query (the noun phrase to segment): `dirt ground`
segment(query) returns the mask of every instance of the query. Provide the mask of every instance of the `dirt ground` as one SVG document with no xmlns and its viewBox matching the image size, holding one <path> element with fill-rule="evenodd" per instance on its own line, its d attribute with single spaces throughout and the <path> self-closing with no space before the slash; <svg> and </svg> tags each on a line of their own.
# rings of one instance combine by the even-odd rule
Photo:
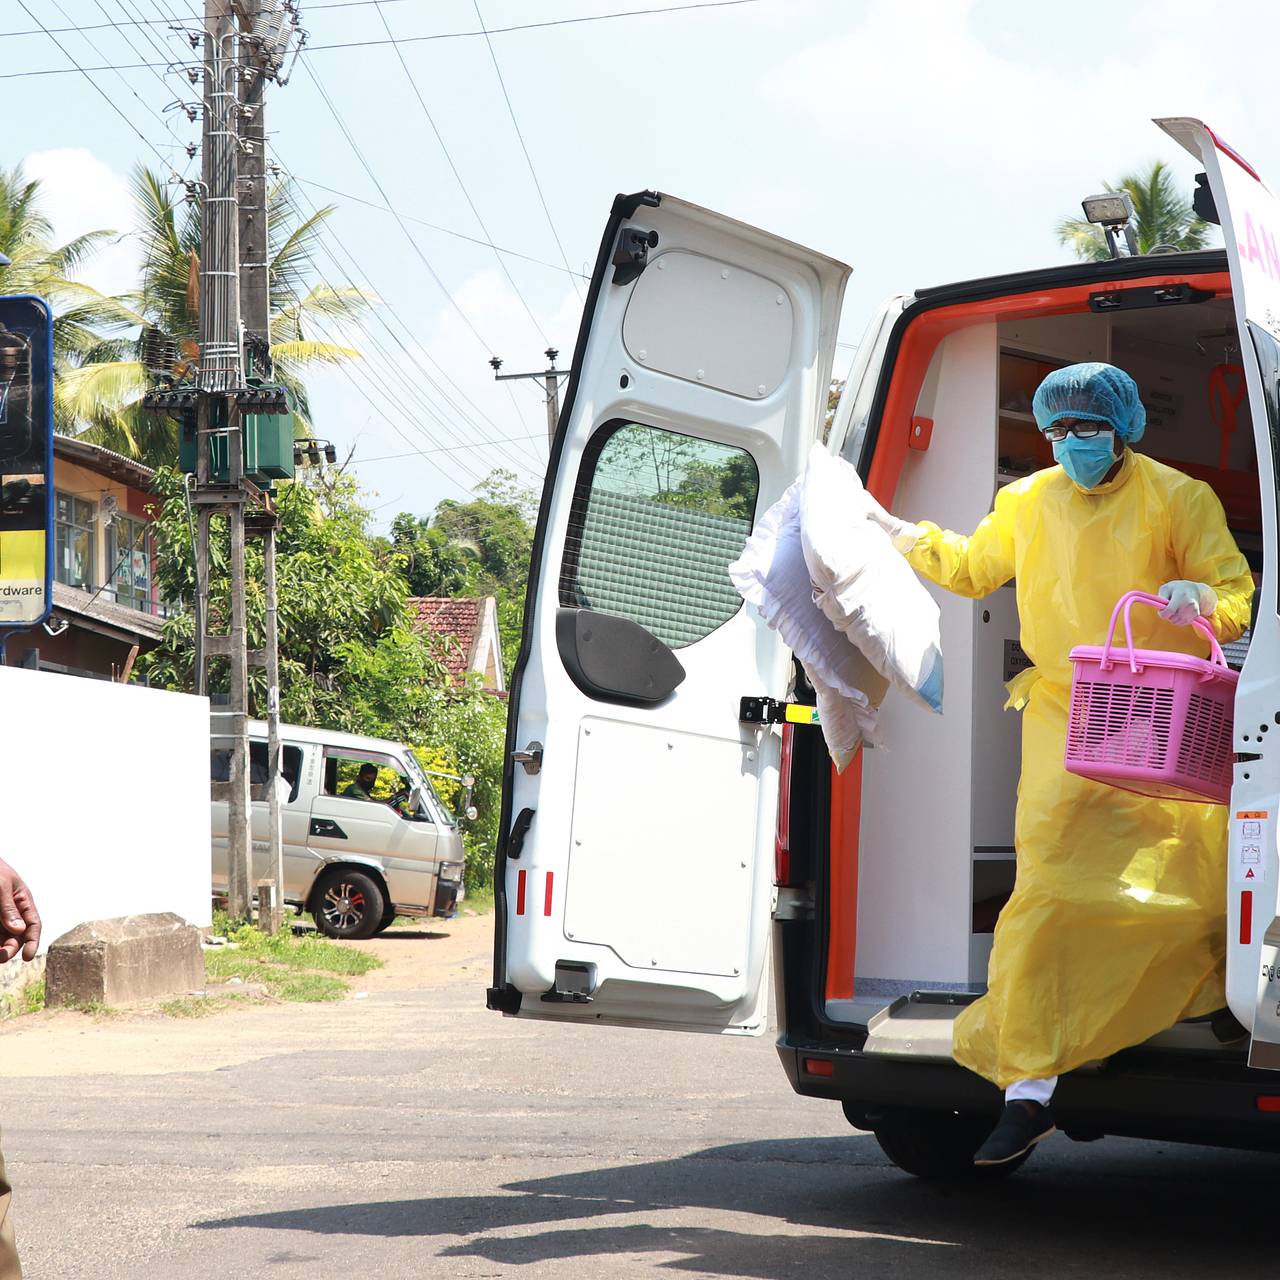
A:
<svg viewBox="0 0 1280 1280">
<path fill-rule="evenodd" d="M 394 1018 L 378 1002 L 360 1009 L 367 996 L 432 990 L 471 981 L 483 987 L 492 958 L 492 914 L 463 915 L 449 921 L 429 921 L 392 929 L 377 938 L 340 944 L 379 956 L 385 967 L 349 979 L 349 996 L 338 1004 L 284 1004 L 267 1001 L 228 1002 L 226 1008 L 201 1018 L 170 1018 L 151 1006 L 96 1015 L 60 1010 L 45 1011 L 0 1023 L 0 1079 L 33 1076 L 84 1076 L 101 1074 L 156 1075 L 176 1071 L 213 1071 L 246 1063 L 279 1050 L 281 1035 L 304 1034 L 321 1024 L 362 1020 L 385 1036 L 395 1037 Z"/>
</svg>

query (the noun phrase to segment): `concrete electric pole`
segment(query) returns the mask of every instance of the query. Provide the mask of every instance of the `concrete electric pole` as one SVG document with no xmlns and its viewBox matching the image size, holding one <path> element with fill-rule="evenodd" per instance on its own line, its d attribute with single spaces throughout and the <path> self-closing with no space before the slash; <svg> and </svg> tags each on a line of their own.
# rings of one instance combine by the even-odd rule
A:
<svg viewBox="0 0 1280 1280">
<path fill-rule="evenodd" d="M 238 194 L 238 157 L 239 66 L 232 0 L 205 0 L 200 287 L 200 358 L 198 374 L 196 484 L 192 497 L 198 511 L 198 592 L 208 602 L 209 540 L 214 513 L 225 513 L 230 535 L 229 628 L 221 634 L 209 634 L 212 607 L 206 606 L 196 674 L 197 693 L 209 691 L 208 664 L 212 658 L 226 658 L 230 670 L 226 704 L 212 712 L 211 744 L 229 749 L 228 814 L 228 911 L 234 919 L 247 919 L 251 905 L 252 855 L 248 735 L 248 674 L 245 587 L 245 487 L 240 416 L 235 394 L 244 384 L 240 323 L 240 272 Z M 211 474 L 211 458 L 226 460 Z"/>
<path fill-rule="evenodd" d="M 556 370 L 555 363 L 559 353 L 556 348 L 548 348 L 544 353 L 548 361 L 548 368 L 542 371 L 511 374 L 501 374 L 502 360 L 495 356 L 488 361 L 494 372 L 496 381 L 505 381 L 531 379 L 543 380 L 545 388 L 549 446 L 553 442 L 559 416 L 559 379 L 569 377 L 570 370 Z"/>
<path fill-rule="evenodd" d="M 241 313 L 250 372 L 256 381 L 271 380 L 268 207 L 265 117 L 265 87 L 269 72 L 278 71 L 277 47 L 263 36 L 270 29 L 268 6 L 261 0 L 240 0 L 242 68 L 241 101 L 238 113 L 240 142 L 239 209 Z M 281 769 L 278 613 L 276 562 L 277 515 L 269 501 L 263 511 L 255 512 L 249 527 L 261 536 L 264 568 L 265 630 L 262 658 L 267 681 L 267 751 L 268 847 L 266 872 L 273 889 L 271 893 L 258 892 L 258 918 L 260 926 L 273 934 L 283 924 L 284 878 L 281 804 L 278 785 Z"/>
</svg>

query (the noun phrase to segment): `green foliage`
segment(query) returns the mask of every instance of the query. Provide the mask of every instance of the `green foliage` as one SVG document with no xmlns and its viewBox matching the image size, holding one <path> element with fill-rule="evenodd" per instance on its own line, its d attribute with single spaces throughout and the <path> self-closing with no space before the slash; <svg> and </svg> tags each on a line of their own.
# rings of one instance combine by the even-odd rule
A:
<svg viewBox="0 0 1280 1280">
<path fill-rule="evenodd" d="M 230 929 L 226 937 L 236 947 L 228 950 L 217 949 L 206 952 L 207 956 L 240 957 L 300 970 L 307 969 L 347 975 L 360 975 L 382 966 L 383 962 L 376 956 L 310 934 L 296 935 L 287 927 L 274 934 L 268 934 L 249 924 Z"/>
<path fill-rule="evenodd" d="M 500 639 L 506 678 L 510 677 L 519 648 L 537 497 L 509 471 L 496 470 L 476 487 L 476 498 L 468 502 L 442 500 L 432 516 L 424 518 L 401 512 L 391 525 L 390 549 L 403 559 L 406 578 L 413 596 L 496 597 Z"/>
<path fill-rule="evenodd" d="M 1194 213 L 1190 198 L 1178 192 L 1172 172 L 1163 161 L 1153 161 L 1145 170 L 1124 175 L 1114 184 L 1104 182 L 1104 191 L 1128 191 L 1134 206 L 1133 223 L 1140 253 L 1148 253 L 1159 246 L 1168 246 L 1185 251 L 1202 249 L 1208 245 L 1213 228 Z M 1071 248 L 1079 259 L 1100 261 L 1108 259 L 1110 255 L 1102 228 L 1078 216 L 1060 219 L 1055 229 L 1059 242 Z"/>
<path fill-rule="evenodd" d="M 329 728 L 394 740 L 428 752 L 448 772 L 475 774 L 478 821 L 464 827 L 468 884 L 480 883 L 492 867 L 500 800 L 506 706 L 473 685 L 455 686 L 443 662 L 442 640 L 414 631 L 406 604 L 405 553 L 368 537 L 355 481 L 339 476 L 330 481 L 281 486 L 277 543 L 281 715 L 285 722 Z M 167 469 L 157 474 L 159 504 L 153 530 L 157 548 L 157 577 L 166 600 L 186 602 L 187 608 L 167 621 L 161 646 L 137 661 L 137 676 L 163 688 L 191 689 L 194 671 L 194 623 L 190 605 L 196 585 L 191 530 L 181 477 Z M 251 648 L 262 645 L 265 619 L 260 547 L 251 543 L 248 553 L 247 616 Z M 227 600 L 229 547 L 225 528 L 215 524 L 210 557 L 212 622 L 221 627 L 218 602 Z M 256 669 L 251 678 L 251 711 L 265 715 L 265 677 Z M 212 665 L 211 691 L 225 689 L 226 669 Z"/>
<path fill-rule="evenodd" d="M 45 1008 L 46 990 L 46 980 L 42 977 L 34 981 L 27 983 L 15 992 L 6 993 L 0 997 L 0 1021 L 37 1012 Z"/>
</svg>

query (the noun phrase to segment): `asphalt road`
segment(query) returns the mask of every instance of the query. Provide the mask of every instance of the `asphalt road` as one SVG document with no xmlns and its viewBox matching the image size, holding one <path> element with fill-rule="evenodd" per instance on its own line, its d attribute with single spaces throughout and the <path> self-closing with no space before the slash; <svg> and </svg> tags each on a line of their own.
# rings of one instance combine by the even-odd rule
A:
<svg viewBox="0 0 1280 1280">
<path fill-rule="evenodd" d="M 918 1182 L 887 1165 L 872 1137 L 849 1130 L 836 1106 L 793 1096 L 768 1042 L 541 1025 L 500 1018 L 483 1010 L 483 922 L 474 922 L 450 965 L 433 970 L 430 940 L 405 940 L 422 951 L 422 983 L 405 990 L 379 988 L 337 1005 L 245 1009 L 190 1023 L 144 1018 L 97 1023 L 69 1014 L 0 1035 L 0 1107 L 24 1265 L 34 1280 L 201 1277 L 600 1277 L 658 1276 L 829 1277 L 1245 1277 L 1273 1269 L 1277 1247 L 1269 1201 L 1280 1158 L 1112 1140 L 1081 1147 L 1057 1137 L 1012 1180 L 994 1189 L 948 1189 Z"/>
</svg>

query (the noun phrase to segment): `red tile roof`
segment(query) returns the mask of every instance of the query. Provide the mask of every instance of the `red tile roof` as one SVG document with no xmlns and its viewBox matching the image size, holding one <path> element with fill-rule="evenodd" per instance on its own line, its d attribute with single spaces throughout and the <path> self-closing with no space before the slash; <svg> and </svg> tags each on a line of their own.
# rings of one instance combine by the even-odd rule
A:
<svg viewBox="0 0 1280 1280">
<path fill-rule="evenodd" d="M 445 661 L 451 675 L 462 677 L 469 669 L 475 653 L 485 601 L 480 598 L 412 597 L 407 602 L 414 616 L 414 630 L 425 630 L 449 640 Z"/>
</svg>

